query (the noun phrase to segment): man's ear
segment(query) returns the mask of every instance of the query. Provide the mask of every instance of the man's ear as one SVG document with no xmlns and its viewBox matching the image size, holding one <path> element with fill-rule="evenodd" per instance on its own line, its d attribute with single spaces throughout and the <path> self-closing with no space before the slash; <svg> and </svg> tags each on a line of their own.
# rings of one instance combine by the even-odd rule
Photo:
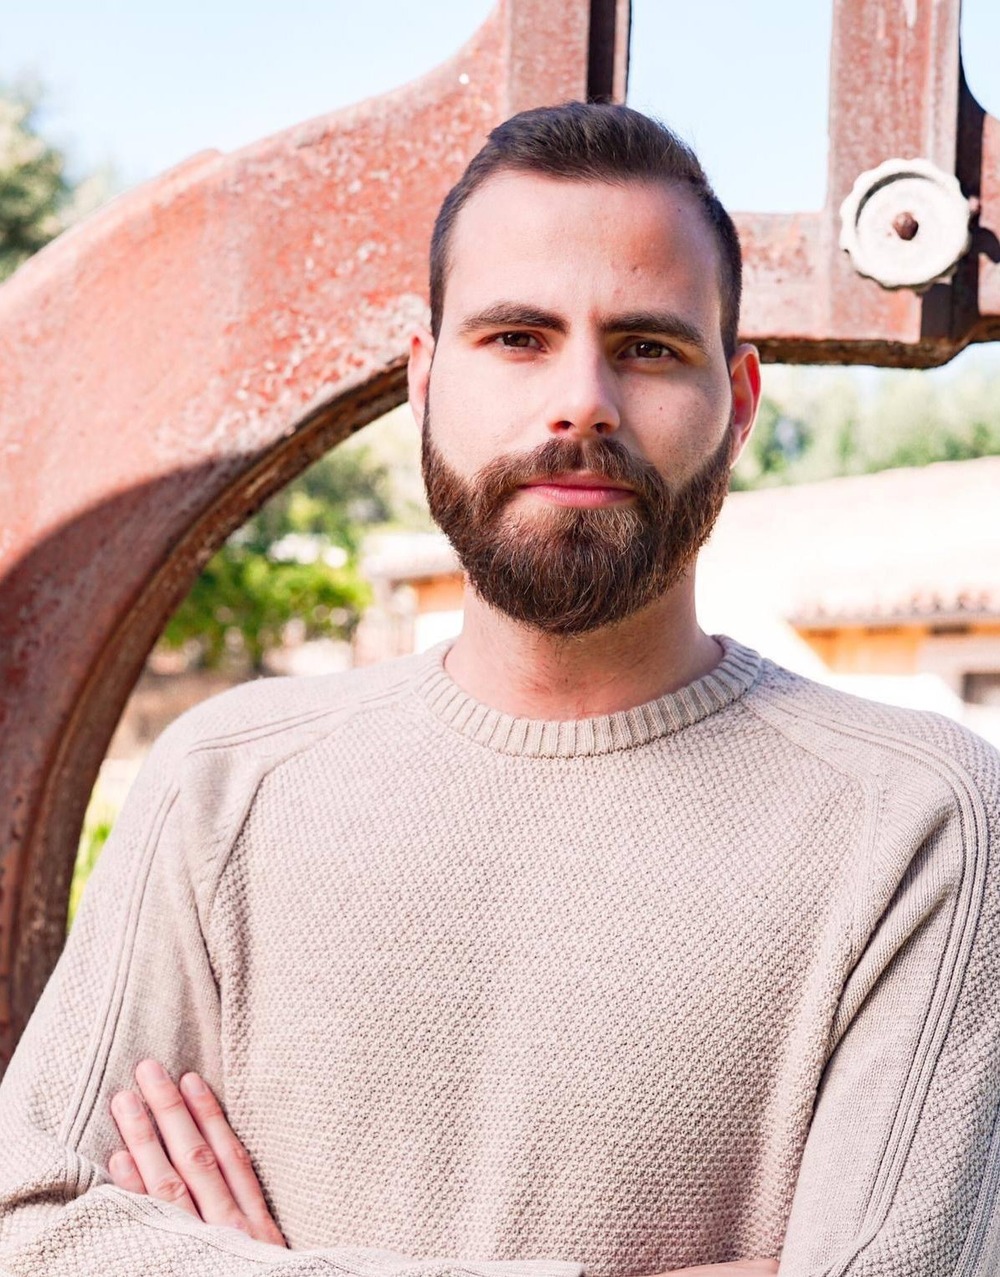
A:
<svg viewBox="0 0 1000 1277">
<path fill-rule="evenodd" d="M 761 373 L 759 353 L 754 345 L 745 342 L 738 347 L 729 361 L 730 376 L 732 391 L 732 415 L 731 428 L 733 435 L 732 465 L 737 461 L 749 438 L 756 418 L 761 392 Z"/>
<path fill-rule="evenodd" d="M 409 356 L 407 374 L 409 403 L 418 429 L 422 429 L 429 387 L 430 373 L 435 343 L 433 337 L 428 329 L 421 327 L 414 332 L 410 339 Z"/>
</svg>

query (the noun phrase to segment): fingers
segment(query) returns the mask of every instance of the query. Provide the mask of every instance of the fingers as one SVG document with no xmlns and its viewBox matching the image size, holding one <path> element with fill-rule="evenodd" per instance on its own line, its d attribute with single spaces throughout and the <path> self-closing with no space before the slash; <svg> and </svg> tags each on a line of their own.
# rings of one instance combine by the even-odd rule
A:
<svg viewBox="0 0 1000 1277">
<path fill-rule="evenodd" d="M 144 1182 L 130 1154 L 125 1151 L 119 1151 L 112 1155 L 109 1161 L 109 1171 L 113 1181 L 117 1187 L 139 1194 L 145 1194 L 146 1190 Z"/>
<path fill-rule="evenodd" d="M 112 1113 L 126 1146 L 130 1166 L 120 1157 L 116 1157 L 116 1168 L 129 1176 L 131 1191 L 146 1192 L 164 1201 L 172 1202 L 193 1215 L 199 1214 L 184 1183 L 165 1154 L 152 1123 L 135 1092 L 125 1091 L 115 1096 L 111 1103 Z"/>
<path fill-rule="evenodd" d="M 249 1224 L 252 1235 L 257 1239 L 284 1246 L 285 1240 L 270 1214 L 248 1152 L 232 1130 L 211 1090 L 196 1073 L 187 1073 L 180 1080 L 180 1090 L 199 1131 L 212 1151 L 233 1198 Z"/>
<path fill-rule="evenodd" d="M 215 1155 L 193 1119 L 184 1098 L 171 1078 L 156 1060 L 144 1060 L 136 1067 L 136 1080 L 154 1118 L 172 1167 L 181 1176 L 201 1217 L 205 1222 L 233 1227 L 249 1232 L 248 1225 L 221 1172 Z"/>
<path fill-rule="evenodd" d="M 112 1100 L 112 1112 L 127 1148 L 111 1156 L 108 1169 L 116 1186 L 176 1203 L 208 1223 L 238 1228 L 256 1239 L 285 1247 L 286 1243 L 269 1212 L 246 1149 L 233 1132 L 211 1090 L 195 1073 L 182 1078 L 183 1092 L 154 1059 L 141 1061 L 135 1076 L 150 1113 L 133 1092 L 122 1092 Z"/>
<path fill-rule="evenodd" d="M 156 1127 L 133 1092 L 122 1092 L 112 1100 L 112 1111 L 138 1175 L 151 1196 L 176 1204 L 207 1222 L 249 1230 L 216 1164 L 214 1156 L 201 1136 L 176 1086 L 157 1062 L 147 1059 L 136 1068 L 136 1081 L 156 1123 Z M 117 1169 L 121 1173 L 128 1169 L 120 1162 Z"/>
</svg>

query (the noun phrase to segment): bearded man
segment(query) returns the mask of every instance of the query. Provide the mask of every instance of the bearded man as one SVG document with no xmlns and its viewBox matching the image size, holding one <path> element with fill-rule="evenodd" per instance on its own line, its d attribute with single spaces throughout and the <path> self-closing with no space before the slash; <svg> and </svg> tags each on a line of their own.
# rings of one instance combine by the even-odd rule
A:
<svg viewBox="0 0 1000 1277">
<path fill-rule="evenodd" d="M 998 756 L 949 721 L 862 702 L 809 683 L 697 625 L 693 571 L 753 422 L 761 384 L 756 350 L 737 341 L 741 267 L 736 233 L 693 155 L 667 129 L 624 107 L 572 104 L 518 115 L 497 129 L 443 205 L 432 240 L 431 329 L 413 336 L 409 380 L 432 512 L 453 541 L 468 575 L 464 628 L 454 645 L 346 676 L 254 683 L 201 706 L 167 731 L 145 767 L 103 856 L 62 959 L 5 1079 L 0 1106 L 1 1261 L 11 1273 L 356 1274 L 360 1277 L 562 1277 L 781 1271 L 782 1277 L 995 1274 L 1000 1268 L 1000 1133 Z"/>
</svg>

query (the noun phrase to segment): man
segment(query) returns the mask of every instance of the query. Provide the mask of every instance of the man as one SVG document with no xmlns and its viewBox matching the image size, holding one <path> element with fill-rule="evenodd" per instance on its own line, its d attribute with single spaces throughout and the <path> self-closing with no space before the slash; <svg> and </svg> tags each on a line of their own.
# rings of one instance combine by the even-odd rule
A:
<svg viewBox="0 0 1000 1277">
<path fill-rule="evenodd" d="M 443 205 L 432 246 L 431 330 L 413 337 L 409 380 L 432 512 L 455 543 L 469 577 L 463 633 L 451 648 L 330 679 L 258 682 L 203 705 L 166 732 L 136 785 L 1 1093 L 0 1160 L 5 1263 L 13 1273 L 291 1273 L 552 1275 L 777 1272 L 784 1276 L 985 1274 L 1000 1271 L 998 981 L 1000 882 L 995 864 L 1000 763 L 989 747 L 945 720 L 868 704 L 808 683 L 697 626 L 692 572 L 753 421 L 760 388 L 757 352 L 737 342 L 740 272 L 737 236 L 693 156 L 662 127 L 623 107 L 573 105 L 522 114 L 499 128 Z"/>
</svg>

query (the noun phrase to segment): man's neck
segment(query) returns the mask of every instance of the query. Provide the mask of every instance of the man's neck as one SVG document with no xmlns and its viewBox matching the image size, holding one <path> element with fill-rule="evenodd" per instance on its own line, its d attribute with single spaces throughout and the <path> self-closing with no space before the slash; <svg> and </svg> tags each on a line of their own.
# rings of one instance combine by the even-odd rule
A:
<svg viewBox="0 0 1000 1277">
<path fill-rule="evenodd" d="M 687 579 L 655 603 L 616 625 L 569 638 L 549 635 L 523 625 L 489 607 L 467 585 L 463 630 L 446 657 L 446 671 L 466 693 L 488 706 L 517 717 L 563 721 L 609 714 L 628 709 L 689 684 L 713 670 L 722 656 L 720 645 L 699 628 L 694 609 L 693 580 Z"/>
</svg>

